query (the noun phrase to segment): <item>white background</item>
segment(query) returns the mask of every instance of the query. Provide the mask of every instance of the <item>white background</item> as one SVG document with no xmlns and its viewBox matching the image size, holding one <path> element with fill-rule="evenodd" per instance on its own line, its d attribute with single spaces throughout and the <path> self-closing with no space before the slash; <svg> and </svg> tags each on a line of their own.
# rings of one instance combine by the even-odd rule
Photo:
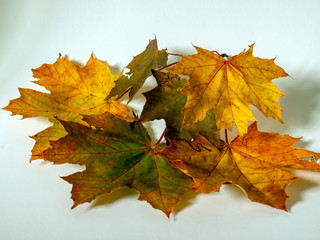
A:
<svg viewBox="0 0 320 240">
<path fill-rule="evenodd" d="M 42 63 L 53 63 L 60 53 L 84 65 L 92 52 L 101 60 L 107 60 L 113 69 L 119 71 L 131 61 L 132 57 L 143 51 L 151 38 L 157 37 L 160 49 L 167 48 L 171 53 L 190 54 L 195 53 L 192 44 L 205 48 L 234 55 L 256 41 L 254 55 L 264 58 L 277 57 L 276 62 L 293 77 L 273 80 L 288 97 L 282 98 L 280 103 L 284 111 L 282 116 L 287 127 L 271 119 L 266 119 L 254 110 L 261 130 L 284 133 L 304 138 L 297 146 L 320 152 L 320 81 L 320 32 L 320 2 L 316 0 L 260 1 L 221 1 L 212 0 L 152 1 L 108 0 L 102 1 L 62 0 L 46 1 L 0 0 L 0 107 L 6 106 L 11 99 L 19 97 L 18 87 L 41 89 L 31 82 L 32 76 L 31 69 L 39 67 Z M 28 137 L 47 127 L 49 123 L 43 119 L 30 119 L 20 120 L 19 116 L 10 117 L 10 112 L 0 110 L 0 239 L 34 239 L 94 239 L 168 239 L 320 239 L 320 173 L 296 173 L 302 177 L 286 188 L 290 197 L 287 202 L 289 212 L 277 210 L 261 204 L 250 202 L 238 188 L 224 185 L 220 193 L 204 194 L 188 194 L 169 220 L 159 211 L 153 209 L 148 203 L 137 200 L 137 193 L 127 190 L 117 192 L 109 196 L 104 196 L 90 204 L 84 204 L 71 211 L 70 195 L 71 185 L 59 178 L 84 168 L 68 165 L 56 166 L 39 160 L 29 163 L 30 154 L 34 141 Z M 155 139 L 161 134 L 164 126 L 162 121 L 157 121 L 151 125 L 155 130 Z M 141 96 L 140 101 L 131 103 L 138 110 L 144 100 Z M 143 90 L 150 89 L 151 80 Z"/>
</svg>

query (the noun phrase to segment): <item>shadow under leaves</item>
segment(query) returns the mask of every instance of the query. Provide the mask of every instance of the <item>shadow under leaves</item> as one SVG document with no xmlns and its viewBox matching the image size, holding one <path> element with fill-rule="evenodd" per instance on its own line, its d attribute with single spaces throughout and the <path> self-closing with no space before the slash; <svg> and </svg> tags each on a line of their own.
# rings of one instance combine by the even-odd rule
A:
<svg viewBox="0 0 320 240">
<path fill-rule="evenodd" d="M 293 129 L 298 128 L 308 129 L 312 123 L 312 117 L 314 112 L 319 112 L 320 108 L 319 100 L 320 84 L 320 78 L 319 73 L 307 73 L 309 74 L 293 76 L 296 79 L 290 80 L 285 84 L 283 86 L 285 90 L 283 91 L 287 96 L 280 99 L 280 104 L 283 110 L 283 120 L 287 125 L 289 129 Z"/>
<path fill-rule="evenodd" d="M 175 207 L 173 211 L 174 216 L 175 216 L 182 211 L 188 207 L 195 202 L 196 197 L 200 194 L 202 193 L 198 192 L 190 190 L 190 191 L 184 194 L 181 200 Z"/>
<path fill-rule="evenodd" d="M 304 194 L 304 192 L 313 188 L 318 187 L 318 184 L 309 180 L 302 178 L 298 178 L 286 188 L 287 195 L 289 196 L 286 203 L 287 209 L 289 211 L 291 210 L 295 203 L 300 202 L 302 202 Z"/>
<path fill-rule="evenodd" d="M 133 190 L 126 188 L 122 188 L 110 194 L 105 194 L 98 197 L 94 200 L 93 204 L 90 205 L 90 208 L 92 208 L 103 205 L 109 205 L 114 203 L 119 200 L 127 198 L 138 198 L 138 193 L 134 190 Z"/>
</svg>

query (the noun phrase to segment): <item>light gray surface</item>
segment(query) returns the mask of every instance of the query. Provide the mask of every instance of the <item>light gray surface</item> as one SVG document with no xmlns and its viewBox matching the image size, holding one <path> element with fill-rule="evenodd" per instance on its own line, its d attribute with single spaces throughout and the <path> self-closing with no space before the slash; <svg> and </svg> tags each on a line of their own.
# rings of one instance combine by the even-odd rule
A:
<svg viewBox="0 0 320 240">
<path fill-rule="evenodd" d="M 294 79 L 286 78 L 273 81 L 288 97 L 281 99 L 280 103 L 284 111 L 283 118 L 288 128 L 271 119 L 266 119 L 256 112 L 260 129 L 272 132 L 288 133 L 296 137 L 305 136 L 299 146 L 320 152 L 320 93 L 320 64 L 319 1 L 238 1 L 186 1 L 128 1 L 64 1 L 36 1 L 0 0 L 0 107 L 6 106 L 10 100 L 19 96 L 18 87 L 42 89 L 30 82 L 32 78 L 31 68 L 37 68 L 43 63 L 53 63 L 60 53 L 84 65 L 92 52 L 101 60 L 107 60 L 110 65 L 119 70 L 131 61 L 132 57 L 143 50 L 151 38 L 157 37 L 159 48 L 167 48 L 169 52 L 185 54 L 196 53 L 191 44 L 229 54 L 236 54 L 256 41 L 254 55 L 264 58 L 278 57 L 275 62 L 285 69 Z M 18 116 L 10 117 L 10 113 L 0 110 L 0 239 L 32 240 L 77 239 L 151 239 L 250 239 L 320 239 L 320 173 L 298 173 L 302 178 L 289 186 L 287 192 L 291 196 L 288 201 L 289 212 L 280 211 L 261 204 L 250 202 L 240 190 L 231 186 L 223 186 L 220 193 L 188 195 L 179 209 L 183 209 L 168 220 L 165 215 L 145 202 L 138 201 L 136 193 L 128 191 L 117 192 L 108 197 L 101 197 L 94 203 L 81 205 L 70 212 L 71 202 L 70 195 L 71 185 L 59 178 L 83 168 L 68 165 L 54 166 L 40 160 L 29 163 L 30 154 L 34 141 L 28 137 L 45 128 L 49 124 L 43 119 L 20 120 Z M 163 120 L 153 125 L 156 137 L 163 131 Z M 136 108 L 140 108 L 144 100 L 131 103 Z M 194 204 L 187 205 L 188 200 Z"/>
</svg>

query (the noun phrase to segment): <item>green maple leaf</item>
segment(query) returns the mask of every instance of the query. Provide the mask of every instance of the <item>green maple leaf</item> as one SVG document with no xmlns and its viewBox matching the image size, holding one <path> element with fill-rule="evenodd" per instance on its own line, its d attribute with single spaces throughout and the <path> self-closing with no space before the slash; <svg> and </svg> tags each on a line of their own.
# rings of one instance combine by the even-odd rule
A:
<svg viewBox="0 0 320 240">
<path fill-rule="evenodd" d="M 122 187 L 128 187 L 136 190 L 140 193 L 139 200 L 145 200 L 150 203 L 153 207 L 162 211 L 169 217 L 174 207 L 180 200 L 183 193 L 189 190 L 192 186 L 190 179 L 180 171 L 169 164 L 166 158 L 154 154 L 164 148 L 164 144 L 152 146 L 151 139 L 142 124 L 137 124 L 116 117 L 108 113 L 99 115 L 85 116 L 83 120 L 93 127 L 88 127 L 78 123 L 61 121 L 68 135 L 56 141 L 51 141 L 51 148 L 43 152 L 41 156 L 43 158 L 57 164 L 68 163 L 86 165 L 86 170 L 82 172 L 78 172 L 62 178 L 73 185 L 72 192 L 72 198 L 74 202 L 73 208 L 85 202 L 90 202 L 100 195 L 104 194 L 108 194 Z"/>
<path fill-rule="evenodd" d="M 108 97 L 108 98 L 119 95 L 126 91 L 126 90 L 130 88 L 129 95 L 129 101 L 131 101 L 136 93 L 141 88 L 145 81 L 151 74 L 151 70 L 154 69 L 164 67 L 166 66 L 168 55 L 165 49 L 161 50 L 162 51 L 158 50 L 157 41 L 156 39 L 150 41 L 146 48 L 143 52 L 136 56 L 134 58 L 126 67 L 130 70 L 128 74 L 130 76 L 122 76 L 115 82 L 116 86 L 112 89 Z"/>
</svg>

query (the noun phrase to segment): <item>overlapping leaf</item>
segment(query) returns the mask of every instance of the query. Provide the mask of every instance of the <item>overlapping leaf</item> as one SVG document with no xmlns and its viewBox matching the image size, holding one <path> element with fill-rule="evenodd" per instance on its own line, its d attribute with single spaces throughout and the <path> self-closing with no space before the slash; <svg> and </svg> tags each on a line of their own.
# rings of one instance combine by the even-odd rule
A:
<svg viewBox="0 0 320 240">
<path fill-rule="evenodd" d="M 130 88 L 129 95 L 129 101 L 131 101 L 136 93 L 141 88 L 145 81 L 151 74 L 151 70 L 154 69 L 164 67 L 166 66 L 168 55 L 165 49 L 159 51 L 158 48 L 156 39 L 150 41 L 145 50 L 141 53 L 133 58 L 133 60 L 126 66 L 130 70 L 128 74 L 131 77 L 124 76 L 120 77 L 116 82 L 116 86 L 112 90 L 109 95 L 109 97 L 117 96 L 121 94 Z"/>
<path fill-rule="evenodd" d="M 141 122 L 156 120 L 154 119 L 164 119 L 167 127 L 167 136 L 170 138 L 176 138 L 191 139 L 199 133 L 208 139 L 212 143 L 216 146 L 219 146 L 220 142 L 220 136 L 217 130 L 214 113 L 212 111 L 208 111 L 204 120 L 187 126 L 181 129 L 183 118 L 182 108 L 183 108 L 187 100 L 186 95 L 182 94 L 181 90 L 186 84 L 187 80 L 176 75 L 175 74 L 159 72 L 153 70 L 152 73 L 157 80 L 158 86 L 150 91 L 145 93 L 143 93 L 147 100 L 140 117 Z"/>
<path fill-rule="evenodd" d="M 52 148 L 45 150 L 41 157 L 57 164 L 66 163 L 80 164 L 86 166 L 86 170 L 62 178 L 73 185 L 72 191 L 73 207 L 86 202 L 90 202 L 100 195 L 110 193 L 122 187 L 128 187 L 136 190 L 140 192 L 139 200 L 145 200 L 150 203 L 153 207 L 159 209 L 169 216 L 173 208 L 180 200 L 182 194 L 191 188 L 191 182 L 187 176 L 177 169 L 173 167 L 168 163 L 166 158 L 154 154 L 163 148 L 163 145 L 152 146 L 151 140 L 145 128 L 140 124 L 131 123 L 116 117 L 108 113 L 107 114 L 86 116 L 84 119 L 88 124 L 96 126 L 94 128 L 71 122 L 61 122 L 68 133 L 64 138 L 51 142 Z"/>
<path fill-rule="evenodd" d="M 199 134 L 192 142 L 184 140 L 170 140 L 170 146 L 157 154 L 172 159 L 172 164 L 193 178 L 195 184 L 194 188 L 206 193 L 214 191 L 218 191 L 223 183 L 229 182 L 240 187 L 252 201 L 263 203 L 279 209 L 286 209 L 285 203 L 287 198 L 285 188 L 295 179 L 289 171 L 296 169 L 303 169 L 307 170 L 320 171 L 320 166 L 314 161 L 310 162 L 306 160 L 304 161 L 297 159 L 316 156 L 318 158 L 320 154 L 298 148 L 292 147 L 293 143 L 299 140 L 288 135 L 282 135 L 262 132 L 258 132 L 256 123 L 253 123 L 248 129 L 248 133 L 242 138 L 238 137 L 229 144 L 224 143 L 219 150 Z"/>
<path fill-rule="evenodd" d="M 40 116 L 48 118 L 54 125 L 44 132 L 40 133 L 33 138 L 37 140 L 35 148 L 33 152 L 37 154 L 49 147 L 49 140 L 55 140 L 61 137 L 65 136 L 66 132 L 62 130 L 62 126 L 54 118 L 86 124 L 82 120 L 82 115 L 88 115 L 99 114 L 105 112 L 109 112 L 124 118 L 129 118 L 127 114 L 129 108 L 113 100 L 105 100 L 111 90 L 115 85 L 114 81 L 122 75 L 121 73 L 115 75 L 110 72 L 107 62 L 103 63 L 92 56 L 84 67 L 78 65 L 70 61 L 66 58 L 59 57 L 54 64 L 44 64 L 40 67 L 33 70 L 33 77 L 40 79 L 34 83 L 45 87 L 51 93 L 45 93 L 29 89 L 19 89 L 21 96 L 17 99 L 11 100 L 8 106 L 3 109 L 11 111 L 13 115 L 19 114 L 24 118 L 35 117 Z"/>
<path fill-rule="evenodd" d="M 161 72 L 152 71 L 153 76 L 156 78 L 158 86 L 150 91 L 143 94 L 147 99 L 140 117 L 140 120 L 144 122 L 149 121 L 164 119 L 166 123 L 168 136 L 174 138 L 178 136 L 183 118 L 183 114 L 181 111 L 186 102 L 186 96 L 181 93 L 181 90 L 188 80 L 178 77 L 179 76 L 169 73 L 169 74 Z"/>
<path fill-rule="evenodd" d="M 194 55 L 181 56 L 181 61 L 167 70 L 173 73 L 187 75 L 191 77 L 182 91 L 189 97 L 183 110 L 184 114 L 184 125 L 192 124 L 199 120 L 203 120 L 208 110 L 212 109 L 215 113 L 218 129 L 232 129 L 232 125 L 235 121 L 239 134 L 242 135 L 247 132 L 247 122 L 255 120 L 250 109 L 251 104 L 255 106 L 267 117 L 272 117 L 281 122 L 281 109 L 277 100 L 284 95 L 272 82 L 272 79 L 282 77 L 289 76 L 285 71 L 274 63 L 274 59 L 261 59 L 252 55 L 253 49 L 253 44 L 249 49 L 226 60 L 216 53 L 197 47 L 195 47 L 198 53 Z"/>
</svg>

